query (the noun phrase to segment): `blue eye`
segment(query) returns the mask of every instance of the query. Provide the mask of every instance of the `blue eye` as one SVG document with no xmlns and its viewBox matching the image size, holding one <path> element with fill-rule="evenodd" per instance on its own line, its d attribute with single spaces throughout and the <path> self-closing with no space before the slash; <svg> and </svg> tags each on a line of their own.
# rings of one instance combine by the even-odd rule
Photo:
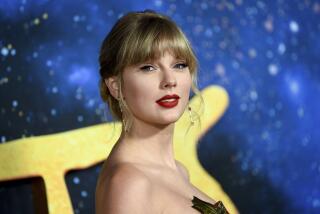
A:
<svg viewBox="0 0 320 214">
<path fill-rule="evenodd" d="M 154 70 L 156 69 L 152 66 L 150 65 L 146 65 L 141 67 L 140 66 L 140 70 L 147 72 L 149 72 Z"/>
<path fill-rule="evenodd" d="M 174 67 L 179 69 L 183 69 L 189 66 L 185 63 L 179 63 L 174 66 Z"/>
</svg>

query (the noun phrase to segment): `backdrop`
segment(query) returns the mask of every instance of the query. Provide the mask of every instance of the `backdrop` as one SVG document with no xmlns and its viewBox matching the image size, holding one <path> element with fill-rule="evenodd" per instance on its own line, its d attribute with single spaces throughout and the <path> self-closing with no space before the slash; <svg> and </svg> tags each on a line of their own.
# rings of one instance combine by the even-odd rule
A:
<svg viewBox="0 0 320 214">
<path fill-rule="evenodd" d="M 73 1 L 27 0 L 0 0 L 0 143 L 5 144 L 14 139 L 55 133 L 98 124 L 105 122 L 105 106 L 100 99 L 98 88 L 98 51 L 102 40 L 116 20 L 128 11 L 137 10 L 152 9 L 170 16 L 184 31 L 192 43 L 199 61 L 199 89 L 213 84 L 223 86 L 230 96 L 230 105 L 222 118 L 198 143 L 198 155 L 203 167 L 218 181 L 237 207 L 240 213 L 320 213 L 320 171 L 319 146 L 320 134 L 319 128 L 320 116 L 320 2 L 309 0 L 246 1 L 242 0 L 201 1 L 189 0 L 118 1 L 86 0 Z M 101 165 L 89 169 L 69 172 L 66 177 L 67 184 L 75 213 L 94 213 L 94 189 Z M 31 184 L 29 180 L 0 183 L 0 212 L 4 214 L 19 213 L 34 213 L 31 192 Z"/>
</svg>

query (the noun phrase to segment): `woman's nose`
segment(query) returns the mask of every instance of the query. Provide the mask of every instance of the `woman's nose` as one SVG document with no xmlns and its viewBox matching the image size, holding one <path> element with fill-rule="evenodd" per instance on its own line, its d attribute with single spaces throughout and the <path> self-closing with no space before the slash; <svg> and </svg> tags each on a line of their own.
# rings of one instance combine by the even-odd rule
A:
<svg viewBox="0 0 320 214">
<path fill-rule="evenodd" d="M 167 70 L 163 72 L 163 79 L 162 84 L 164 88 L 168 88 L 175 87 L 177 84 L 176 79 L 174 75 L 172 70 L 168 69 Z"/>
<path fill-rule="evenodd" d="M 171 81 L 169 82 L 165 82 L 164 87 L 165 88 L 169 88 L 177 86 L 176 85 L 176 81 Z"/>
</svg>

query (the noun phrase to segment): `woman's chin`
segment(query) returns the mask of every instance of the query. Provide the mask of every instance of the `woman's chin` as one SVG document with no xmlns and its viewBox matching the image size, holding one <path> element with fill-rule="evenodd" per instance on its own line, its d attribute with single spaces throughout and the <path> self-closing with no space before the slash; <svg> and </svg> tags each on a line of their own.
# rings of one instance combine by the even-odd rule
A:
<svg viewBox="0 0 320 214">
<path fill-rule="evenodd" d="M 159 120 L 160 123 L 163 124 L 169 124 L 167 125 L 174 123 L 178 121 L 181 115 L 179 114 L 175 114 L 170 115 L 166 115 L 160 119 Z"/>
</svg>

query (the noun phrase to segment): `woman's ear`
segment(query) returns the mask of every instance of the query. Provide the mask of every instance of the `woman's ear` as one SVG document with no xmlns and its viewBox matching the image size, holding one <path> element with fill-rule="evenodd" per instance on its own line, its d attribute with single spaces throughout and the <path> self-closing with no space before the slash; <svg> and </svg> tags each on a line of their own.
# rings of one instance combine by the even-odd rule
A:
<svg viewBox="0 0 320 214">
<path fill-rule="evenodd" d="M 119 87 L 118 78 L 114 76 L 104 79 L 105 83 L 107 86 L 109 90 L 111 95 L 116 99 L 120 96 L 119 92 L 120 88 Z"/>
</svg>

